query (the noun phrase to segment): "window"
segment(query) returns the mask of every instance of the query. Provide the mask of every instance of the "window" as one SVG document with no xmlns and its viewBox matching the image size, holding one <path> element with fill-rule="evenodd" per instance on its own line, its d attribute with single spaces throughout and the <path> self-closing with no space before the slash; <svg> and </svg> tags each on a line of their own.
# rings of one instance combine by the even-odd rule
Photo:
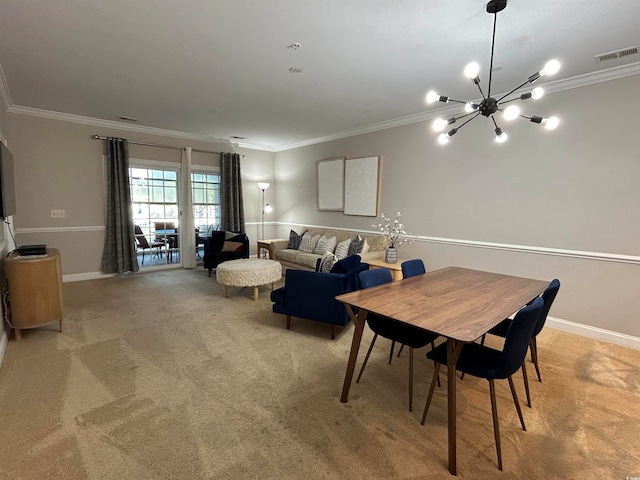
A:
<svg viewBox="0 0 640 480">
<path fill-rule="evenodd" d="M 221 212 L 220 203 L 220 178 L 219 174 L 207 173 L 191 173 L 192 199 L 194 226 L 201 232 L 219 229 L 220 225 Z"/>
</svg>

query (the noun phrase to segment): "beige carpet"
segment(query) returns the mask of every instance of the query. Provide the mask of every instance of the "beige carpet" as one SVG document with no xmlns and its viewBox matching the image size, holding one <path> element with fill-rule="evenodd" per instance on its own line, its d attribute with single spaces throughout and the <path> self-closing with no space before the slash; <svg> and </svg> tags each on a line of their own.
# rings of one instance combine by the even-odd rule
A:
<svg viewBox="0 0 640 480">
<path fill-rule="evenodd" d="M 230 298 L 222 299 L 220 286 L 203 271 L 172 270 L 64 285 L 66 308 L 66 332 L 56 333 L 57 323 L 24 332 L 22 342 L 9 342 L 0 377 L 0 478 L 9 479 L 447 479 L 446 384 L 437 389 L 426 426 L 419 423 L 432 370 L 422 351 L 416 352 L 415 412 L 407 410 L 408 351 L 387 365 L 389 342 L 380 339 L 360 384 L 353 384 L 348 404 L 338 402 L 354 327 L 349 326 L 332 342 L 328 326 L 293 318 L 291 332 L 284 328 L 284 317 L 272 313 L 268 287 L 261 288 L 259 302 L 253 302 L 251 289 L 230 288 Z M 523 406 L 528 431 L 521 431 L 506 382 L 499 382 L 497 390 L 505 472 L 497 468 L 487 381 L 467 377 L 458 384 L 458 477 L 470 479 L 620 479 L 640 475 L 640 352 L 555 331 L 546 328 L 538 339 L 544 384 L 532 380 L 533 409 Z M 524 399 L 520 374 L 515 383 Z M 366 330 L 363 345 L 367 346 L 372 334 Z"/>
</svg>

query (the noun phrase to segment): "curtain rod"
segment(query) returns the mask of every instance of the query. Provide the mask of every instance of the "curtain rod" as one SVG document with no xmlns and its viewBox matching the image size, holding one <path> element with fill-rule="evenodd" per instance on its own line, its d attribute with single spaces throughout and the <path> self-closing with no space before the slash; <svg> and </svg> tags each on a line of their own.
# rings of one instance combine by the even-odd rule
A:
<svg viewBox="0 0 640 480">
<path fill-rule="evenodd" d="M 146 146 L 156 147 L 161 148 L 166 148 L 179 150 L 183 150 L 185 147 L 180 147 L 168 145 L 152 143 L 135 141 L 131 140 L 126 140 L 131 144 Z M 223 152 L 217 152 L 199 149 L 192 148 L 192 152 L 206 153 L 211 154 L 220 154 Z M 96 135 L 94 135 L 90 138 L 102 140 L 106 140 L 109 138 L 107 137 Z M 246 155 L 239 155 L 244 158 Z"/>
</svg>

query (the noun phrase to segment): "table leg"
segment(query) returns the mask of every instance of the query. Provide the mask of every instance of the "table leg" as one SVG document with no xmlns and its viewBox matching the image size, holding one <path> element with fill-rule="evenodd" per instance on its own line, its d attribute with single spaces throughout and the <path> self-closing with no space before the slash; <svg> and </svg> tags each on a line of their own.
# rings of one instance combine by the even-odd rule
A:
<svg viewBox="0 0 640 480">
<path fill-rule="evenodd" d="M 20 341 L 21 339 L 21 334 L 20 329 L 14 327 L 14 332 L 16 341 Z"/>
<path fill-rule="evenodd" d="M 351 305 L 345 305 L 345 306 L 355 326 L 354 335 L 352 341 L 350 353 L 346 372 L 340 402 L 345 404 L 348 400 L 348 396 L 359 349 L 368 311 L 360 309 L 358 315 L 354 315 Z"/>
<path fill-rule="evenodd" d="M 255 286 L 253 288 L 253 300 L 256 301 L 258 300 L 258 288 L 259 287 Z"/>
<path fill-rule="evenodd" d="M 449 470 L 452 475 L 457 475 L 457 466 L 456 455 L 457 451 L 456 430 L 456 374 L 456 366 L 463 344 L 449 338 L 447 340 L 447 366 L 448 388 L 448 446 Z"/>
</svg>

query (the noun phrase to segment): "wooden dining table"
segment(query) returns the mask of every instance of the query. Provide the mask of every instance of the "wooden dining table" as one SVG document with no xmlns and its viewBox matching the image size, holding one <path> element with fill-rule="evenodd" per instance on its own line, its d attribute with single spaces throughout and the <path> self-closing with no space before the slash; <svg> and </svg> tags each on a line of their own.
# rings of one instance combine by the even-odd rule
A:
<svg viewBox="0 0 640 480">
<path fill-rule="evenodd" d="M 464 344 L 474 341 L 542 293 L 549 283 L 544 281 L 452 266 L 394 282 L 337 296 L 336 300 L 344 303 L 355 326 L 341 397 L 342 404 L 347 402 L 367 314 L 371 312 L 441 335 L 447 341 L 448 413 L 448 464 L 450 473 L 456 476 L 456 364 Z"/>
</svg>

